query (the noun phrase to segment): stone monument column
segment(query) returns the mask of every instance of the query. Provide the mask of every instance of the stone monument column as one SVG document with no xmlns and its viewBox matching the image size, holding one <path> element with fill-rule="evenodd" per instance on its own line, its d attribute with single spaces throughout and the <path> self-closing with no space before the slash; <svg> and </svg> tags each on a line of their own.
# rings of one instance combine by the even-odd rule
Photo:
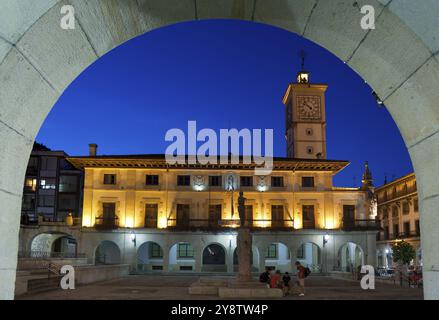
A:
<svg viewBox="0 0 439 320">
<path fill-rule="evenodd" d="M 245 200 L 242 190 L 239 194 L 238 203 L 238 209 L 240 220 L 240 226 L 238 230 L 237 243 L 238 269 L 238 281 L 251 281 L 252 279 L 251 273 L 252 259 L 252 235 L 249 228 L 245 224 Z"/>
</svg>

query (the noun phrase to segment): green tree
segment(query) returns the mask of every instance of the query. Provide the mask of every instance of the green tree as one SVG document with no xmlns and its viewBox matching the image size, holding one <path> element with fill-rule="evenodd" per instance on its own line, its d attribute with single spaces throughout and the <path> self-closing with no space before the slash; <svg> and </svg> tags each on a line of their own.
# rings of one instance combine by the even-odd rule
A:
<svg viewBox="0 0 439 320">
<path fill-rule="evenodd" d="M 397 263 L 405 264 L 409 264 L 415 257 L 416 253 L 412 245 L 403 240 L 401 240 L 392 245 L 393 255 L 393 261 Z"/>
</svg>

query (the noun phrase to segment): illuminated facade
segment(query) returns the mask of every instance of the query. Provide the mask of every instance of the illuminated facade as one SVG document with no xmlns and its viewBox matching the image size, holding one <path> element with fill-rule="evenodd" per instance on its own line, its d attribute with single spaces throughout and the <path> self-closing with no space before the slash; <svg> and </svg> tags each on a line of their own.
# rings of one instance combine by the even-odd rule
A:
<svg viewBox="0 0 439 320">
<path fill-rule="evenodd" d="M 363 264 L 375 265 L 377 227 L 371 201 L 372 181 L 367 164 L 363 178 L 363 186 L 359 188 L 341 188 L 333 186 L 333 177 L 350 163 L 346 161 L 327 160 L 326 149 L 325 84 L 310 84 L 310 74 L 302 71 L 298 76 L 299 83 L 289 84 L 284 97 L 286 117 L 287 158 L 275 158 L 272 174 L 264 176 L 254 175 L 255 164 L 168 164 L 163 155 L 98 156 L 95 143 L 90 145 L 90 155 L 86 157 L 69 157 L 68 161 L 84 172 L 82 225 L 70 226 L 64 232 L 78 239 L 76 251 L 86 256 L 94 263 L 128 263 L 135 272 L 208 272 L 233 272 L 236 268 L 236 229 L 240 223 L 238 212 L 238 192 L 243 190 L 245 199 L 246 225 L 253 230 L 253 271 L 262 271 L 266 266 L 294 273 L 293 261 L 299 260 L 316 272 L 345 271 Z M 30 241 L 22 240 L 20 249 L 25 251 L 32 247 Z M 26 239 L 32 239 L 37 231 L 32 230 Z M 39 245 L 49 248 L 50 244 Z"/>
<path fill-rule="evenodd" d="M 376 189 L 376 194 L 378 206 L 378 215 L 381 222 L 381 230 L 378 235 L 377 242 L 377 265 L 380 267 L 393 268 L 392 251 L 392 244 L 400 240 L 404 240 L 412 245 L 416 251 L 416 257 L 412 263 L 416 265 L 422 265 L 422 260 L 420 236 L 420 220 L 416 179 L 414 173 L 412 173 L 387 183 Z"/>
</svg>

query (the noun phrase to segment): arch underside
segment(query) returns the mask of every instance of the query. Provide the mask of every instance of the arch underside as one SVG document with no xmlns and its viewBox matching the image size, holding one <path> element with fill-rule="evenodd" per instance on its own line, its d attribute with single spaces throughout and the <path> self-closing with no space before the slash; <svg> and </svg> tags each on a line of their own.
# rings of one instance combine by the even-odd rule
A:
<svg viewBox="0 0 439 320">
<path fill-rule="evenodd" d="M 376 10 L 376 29 L 370 32 L 358 27 L 361 16 L 359 7 L 343 0 L 319 1 L 284 0 L 274 1 L 234 0 L 215 1 L 201 0 L 147 0 L 101 1 L 69 0 L 75 9 L 77 24 L 75 30 L 63 30 L 53 25 L 59 26 L 61 2 L 54 0 L 28 1 L 4 0 L 1 5 L 0 17 L 0 200 L 3 210 L 0 216 L 0 251 L 2 255 L 0 262 L 0 298 L 13 298 L 22 189 L 27 162 L 34 139 L 46 116 L 62 92 L 87 66 L 113 48 L 134 37 L 162 26 L 184 21 L 214 18 L 232 18 L 264 23 L 285 29 L 303 36 L 324 47 L 344 61 L 365 79 L 383 101 L 399 128 L 410 153 L 416 173 L 420 203 L 425 286 L 425 298 L 439 298 L 439 271 L 435 266 L 439 265 L 439 235 L 436 231 L 439 225 L 439 217 L 435 212 L 439 202 L 439 180 L 436 176 L 439 168 L 439 146 L 439 44 L 436 15 L 439 10 L 439 1 L 426 0 L 421 3 L 405 0 L 383 0 L 357 1 L 358 5 L 373 4 Z"/>
</svg>

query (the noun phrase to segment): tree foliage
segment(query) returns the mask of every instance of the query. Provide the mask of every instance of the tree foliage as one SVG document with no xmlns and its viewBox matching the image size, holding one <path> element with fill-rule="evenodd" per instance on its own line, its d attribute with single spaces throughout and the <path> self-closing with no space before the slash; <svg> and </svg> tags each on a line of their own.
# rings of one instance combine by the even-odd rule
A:
<svg viewBox="0 0 439 320">
<path fill-rule="evenodd" d="M 393 255 L 393 261 L 395 262 L 399 262 L 405 264 L 409 264 L 411 260 L 415 259 L 416 253 L 412 245 L 411 245 L 407 242 L 403 240 L 399 241 L 392 245 Z"/>
</svg>

